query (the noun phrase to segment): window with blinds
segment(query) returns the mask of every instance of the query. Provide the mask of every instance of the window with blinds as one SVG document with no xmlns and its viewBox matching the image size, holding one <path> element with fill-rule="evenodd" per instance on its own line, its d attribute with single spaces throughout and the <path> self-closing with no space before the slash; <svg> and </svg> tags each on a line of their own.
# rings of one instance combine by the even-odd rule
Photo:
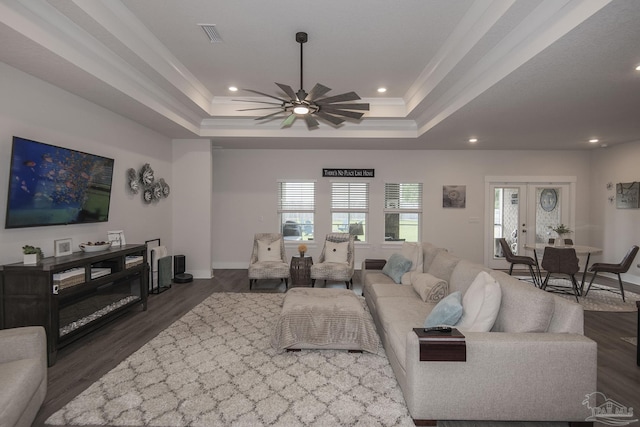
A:
<svg viewBox="0 0 640 427">
<path fill-rule="evenodd" d="M 331 204 L 332 226 L 332 232 L 347 232 L 355 236 L 355 240 L 366 241 L 366 230 L 367 216 L 369 208 L 369 184 L 358 182 L 331 182 Z"/>
<path fill-rule="evenodd" d="M 285 240 L 313 240 L 314 236 L 315 192 L 316 183 L 311 181 L 305 182 L 298 182 L 282 181 L 278 183 L 278 214 L 280 222 L 281 232 Z"/>
<path fill-rule="evenodd" d="M 422 183 L 385 183 L 385 197 L 384 204 L 385 226 L 385 241 L 406 241 L 415 242 L 420 241 L 421 231 L 422 209 Z"/>
</svg>

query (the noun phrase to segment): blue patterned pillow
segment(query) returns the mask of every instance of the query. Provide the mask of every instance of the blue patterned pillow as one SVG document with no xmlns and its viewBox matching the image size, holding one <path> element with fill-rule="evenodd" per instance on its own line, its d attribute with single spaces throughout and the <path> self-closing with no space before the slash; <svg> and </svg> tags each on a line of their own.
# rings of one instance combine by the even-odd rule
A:
<svg viewBox="0 0 640 427">
<path fill-rule="evenodd" d="M 458 291 L 450 294 L 439 302 L 433 309 L 426 319 L 424 325 L 425 328 L 443 325 L 454 326 L 459 320 L 463 314 L 462 297 L 462 293 Z"/>
<path fill-rule="evenodd" d="M 412 265 L 412 261 L 406 258 L 398 253 L 393 253 L 390 257 L 384 266 L 382 272 L 389 277 L 394 280 L 395 283 L 401 283 L 401 279 L 403 274 L 409 271 Z"/>
</svg>

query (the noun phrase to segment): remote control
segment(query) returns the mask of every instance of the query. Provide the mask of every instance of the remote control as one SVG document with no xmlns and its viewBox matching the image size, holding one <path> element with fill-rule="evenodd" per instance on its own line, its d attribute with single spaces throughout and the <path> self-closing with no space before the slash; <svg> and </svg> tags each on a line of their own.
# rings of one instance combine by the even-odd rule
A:
<svg viewBox="0 0 640 427">
<path fill-rule="evenodd" d="M 424 328 L 424 332 L 433 332 L 431 331 L 438 332 L 450 332 L 452 331 L 452 327 L 448 326 L 434 326 L 436 327 L 432 327 Z"/>
</svg>

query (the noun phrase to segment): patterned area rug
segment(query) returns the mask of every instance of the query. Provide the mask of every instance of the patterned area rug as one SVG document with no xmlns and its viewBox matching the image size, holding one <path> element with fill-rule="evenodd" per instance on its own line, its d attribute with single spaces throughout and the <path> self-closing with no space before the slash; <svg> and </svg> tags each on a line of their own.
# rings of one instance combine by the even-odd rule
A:
<svg viewBox="0 0 640 427">
<path fill-rule="evenodd" d="M 345 426 L 413 426 L 397 382 L 382 347 L 375 354 L 328 350 L 278 353 L 270 347 L 271 334 L 281 309 L 284 294 L 217 293 L 211 296 L 128 358 L 47 420 L 48 425 L 178 426 Z"/>
<path fill-rule="evenodd" d="M 629 291 L 625 290 L 625 301 L 624 303 L 618 289 L 607 287 L 594 283 L 586 297 L 579 297 L 579 303 L 583 306 L 584 310 L 591 311 L 622 312 L 633 312 L 637 311 L 636 301 L 640 300 L 640 295 Z M 562 289 L 571 292 L 571 283 L 568 279 L 556 278 L 550 278 L 548 286 L 548 290 L 552 287 Z M 559 296 L 575 302 L 575 296 L 566 294 L 558 293 Z M 527 276 L 523 276 L 518 279 L 531 279 Z M 614 289 L 614 292 L 608 291 L 602 289 Z"/>
</svg>

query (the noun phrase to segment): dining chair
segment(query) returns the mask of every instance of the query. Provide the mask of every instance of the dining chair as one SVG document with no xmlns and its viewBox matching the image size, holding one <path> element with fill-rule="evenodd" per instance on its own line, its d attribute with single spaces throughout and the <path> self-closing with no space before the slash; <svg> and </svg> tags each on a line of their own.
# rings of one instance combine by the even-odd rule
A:
<svg viewBox="0 0 640 427">
<path fill-rule="evenodd" d="M 527 265 L 534 285 L 537 287 L 541 287 L 541 278 L 539 266 L 537 262 L 532 257 L 526 256 L 516 255 L 512 252 L 510 247 L 505 238 L 498 238 L 499 242 L 502 249 L 503 254 L 505 258 L 510 264 L 509 275 L 512 275 L 514 265 Z M 536 268 L 536 272 L 534 272 L 534 267 Z"/>
<path fill-rule="evenodd" d="M 572 286 L 573 293 L 577 302 L 580 293 L 577 281 L 575 275 L 579 270 L 579 261 L 576 252 L 574 248 L 558 248 L 549 246 L 545 248 L 542 263 L 542 267 L 547 273 L 541 287 L 543 290 L 547 290 L 549 279 L 553 274 L 561 274 L 569 276 Z M 562 293 L 570 294 L 564 286 L 556 285 L 552 285 L 551 291 Z"/>
<path fill-rule="evenodd" d="M 625 302 L 625 298 L 622 279 L 620 275 L 627 272 L 629 269 L 638 252 L 639 248 L 636 244 L 629 249 L 629 250 L 621 262 L 617 264 L 607 263 L 594 263 L 589 270 L 593 274 L 588 286 L 584 294 L 585 297 L 588 293 L 598 273 L 602 273 L 603 272 L 616 274 L 619 282 L 620 293 L 624 302 Z M 601 290 L 613 291 L 613 289 L 605 288 L 598 288 Z"/>
<path fill-rule="evenodd" d="M 567 245 L 573 245 L 574 243 L 572 239 L 570 238 L 565 238 L 564 240 L 564 244 Z M 548 244 L 555 244 L 555 238 L 549 238 L 548 240 Z"/>
</svg>

